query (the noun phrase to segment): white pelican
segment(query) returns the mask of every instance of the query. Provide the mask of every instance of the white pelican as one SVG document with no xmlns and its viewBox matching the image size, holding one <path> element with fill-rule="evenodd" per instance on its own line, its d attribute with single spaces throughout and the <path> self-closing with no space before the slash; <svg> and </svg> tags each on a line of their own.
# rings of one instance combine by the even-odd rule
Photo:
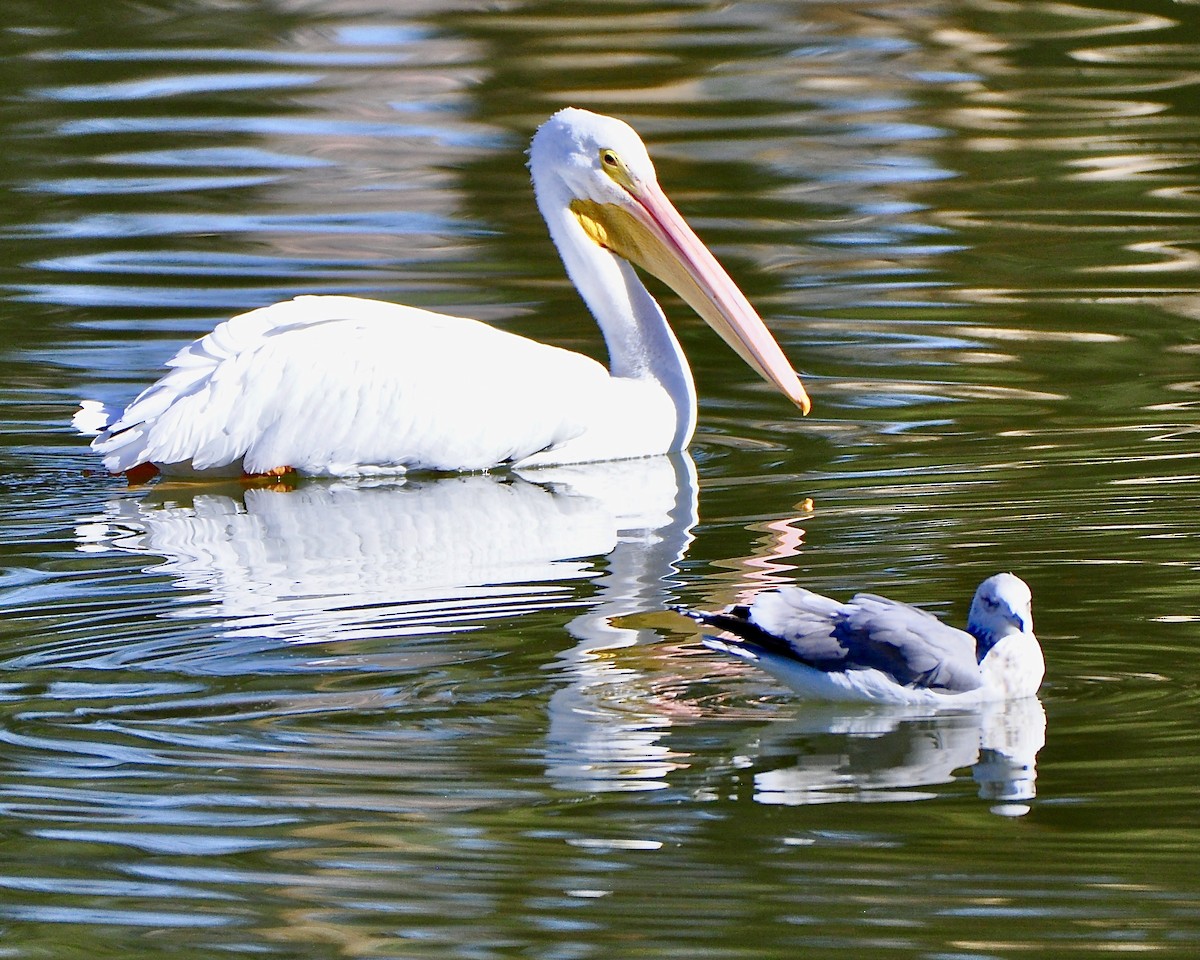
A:
<svg viewBox="0 0 1200 960">
<path fill-rule="evenodd" d="M 634 458 L 682 449 L 689 443 L 696 422 L 696 397 L 690 369 L 660 308 L 629 265 L 635 262 L 674 288 L 759 374 L 807 413 L 810 401 L 786 357 L 750 304 L 664 195 L 643 142 L 626 123 L 570 107 L 550 116 L 533 137 L 529 163 L 538 206 L 571 278 L 604 333 L 611 370 L 581 355 L 523 338 L 471 320 L 378 301 L 340 296 L 303 296 L 234 317 L 180 351 L 167 364 L 172 369 L 120 413 L 88 400 L 74 418 L 110 471 L 143 480 L 155 474 L 231 476 L 251 474 L 359 475 L 402 472 L 407 469 L 482 470 L 505 464 L 524 466 Z"/>
<path fill-rule="evenodd" d="M 845 604 L 792 585 L 758 595 L 749 606 L 735 606 L 719 613 L 679 610 L 696 621 L 726 632 L 721 638 L 704 638 L 707 646 L 752 661 L 803 695 L 825 700 L 956 706 L 1033 696 L 1041 685 L 1045 668 L 1042 650 L 1033 632 L 1030 589 L 1019 577 L 1004 572 L 986 579 L 975 592 L 965 632 L 946 625 L 928 613 L 910 605 L 869 594 L 858 594 Z"/>
</svg>

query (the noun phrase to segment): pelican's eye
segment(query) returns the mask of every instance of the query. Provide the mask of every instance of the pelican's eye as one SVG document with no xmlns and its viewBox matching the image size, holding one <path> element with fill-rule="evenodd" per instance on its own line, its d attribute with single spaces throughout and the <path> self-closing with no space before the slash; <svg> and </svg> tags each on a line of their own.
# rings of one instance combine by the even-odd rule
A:
<svg viewBox="0 0 1200 960">
<path fill-rule="evenodd" d="M 616 185 L 630 191 L 637 191 L 636 178 L 618 152 L 607 146 L 601 146 L 600 151 L 600 167 Z"/>
<path fill-rule="evenodd" d="M 628 168 L 617 152 L 610 148 L 602 148 L 599 152 L 599 157 L 602 169 L 615 183 L 628 190 L 633 188 L 633 178 Z"/>
</svg>

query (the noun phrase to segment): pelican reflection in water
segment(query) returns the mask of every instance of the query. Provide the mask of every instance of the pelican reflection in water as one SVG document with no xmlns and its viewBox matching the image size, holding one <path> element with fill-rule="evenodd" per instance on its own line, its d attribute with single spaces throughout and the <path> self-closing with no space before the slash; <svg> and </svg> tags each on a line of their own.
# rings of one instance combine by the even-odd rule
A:
<svg viewBox="0 0 1200 960">
<path fill-rule="evenodd" d="M 573 582 L 593 577 L 605 559 L 630 590 L 623 612 L 663 608 L 665 582 L 686 546 L 695 517 L 694 464 L 685 454 L 534 471 L 537 482 L 522 474 L 449 476 L 420 480 L 353 480 L 305 482 L 294 490 L 248 489 L 226 494 L 210 487 L 184 491 L 165 489 L 142 498 L 116 497 L 102 516 L 91 518 L 76 527 L 79 550 L 116 550 L 163 558 L 148 569 L 169 574 L 195 614 L 217 618 L 217 637 L 245 633 L 295 644 L 459 630 L 517 612 L 574 600 Z"/>
<path fill-rule="evenodd" d="M 661 711 L 643 661 L 624 652 L 636 643 L 656 651 L 657 633 L 614 625 L 621 616 L 661 613 L 675 594 L 677 567 L 691 540 L 697 510 L 695 466 L 685 452 L 674 456 L 546 468 L 496 475 L 450 476 L 417 481 L 310 481 L 290 491 L 251 489 L 229 494 L 206 488 L 183 492 L 164 488 L 140 498 L 116 497 L 101 516 L 87 517 L 76 526 L 77 549 L 97 553 L 118 551 L 148 558 L 148 572 L 169 574 L 178 594 L 155 624 L 141 624 L 136 646 L 114 636 L 110 649 L 89 653 L 137 667 L 168 662 L 182 673 L 246 670 L 247 657 L 265 656 L 294 670 L 333 670 L 347 648 L 349 661 L 361 669 L 364 657 L 422 678 L 433 668 L 471 673 L 460 662 L 465 647 L 452 636 L 545 610 L 568 611 L 567 630 L 576 642 L 548 663 L 535 686 L 554 678 L 547 702 L 545 762 L 552 783 L 571 791 L 661 788 L 672 720 Z M 189 621 L 214 621 L 208 642 L 197 644 Z M 651 653 L 660 672 L 688 666 Z M 445 643 L 420 644 L 420 637 L 446 634 Z M 350 641 L 376 639 L 368 655 Z"/>
</svg>

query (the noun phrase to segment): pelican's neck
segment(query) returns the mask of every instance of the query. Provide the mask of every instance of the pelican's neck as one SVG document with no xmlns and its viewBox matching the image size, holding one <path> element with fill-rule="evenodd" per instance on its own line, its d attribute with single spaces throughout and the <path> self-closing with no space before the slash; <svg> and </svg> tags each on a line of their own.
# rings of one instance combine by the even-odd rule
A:
<svg viewBox="0 0 1200 960">
<path fill-rule="evenodd" d="M 689 443 L 696 424 L 697 410 L 694 382 L 684 354 L 661 309 L 628 262 L 599 245 L 586 234 L 569 208 L 567 198 L 549 196 L 539 189 L 536 198 L 568 274 L 601 329 L 608 351 L 612 377 L 654 381 L 662 387 L 676 408 L 676 431 L 671 450 L 683 449 Z"/>
</svg>

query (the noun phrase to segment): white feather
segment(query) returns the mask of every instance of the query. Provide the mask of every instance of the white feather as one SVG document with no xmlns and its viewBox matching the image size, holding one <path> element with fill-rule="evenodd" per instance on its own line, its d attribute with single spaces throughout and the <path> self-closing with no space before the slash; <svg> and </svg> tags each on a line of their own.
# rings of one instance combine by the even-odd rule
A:
<svg viewBox="0 0 1200 960">
<path fill-rule="evenodd" d="M 72 418 L 72 427 L 81 434 L 89 436 L 95 436 L 103 432 L 119 413 L 108 407 L 100 401 L 90 400 L 83 400 Z"/>
</svg>

